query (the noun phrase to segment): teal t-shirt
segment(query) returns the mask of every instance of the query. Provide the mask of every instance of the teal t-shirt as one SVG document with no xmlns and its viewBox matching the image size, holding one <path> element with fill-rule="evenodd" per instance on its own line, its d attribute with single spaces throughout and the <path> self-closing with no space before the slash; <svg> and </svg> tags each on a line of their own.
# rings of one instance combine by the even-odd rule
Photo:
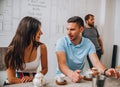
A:
<svg viewBox="0 0 120 87">
<path fill-rule="evenodd" d="M 59 51 L 64 51 L 66 54 L 66 63 L 69 68 L 74 71 L 78 69 L 81 70 L 83 70 L 85 64 L 85 60 L 87 56 L 88 55 L 92 53 L 95 53 L 96 52 L 94 44 L 88 39 L 83 37 L 82 36 L 82 40 L 78 45 L 74 45 L 70 40 L 68 36 L 65 36 L 61 38 L 57 41 L 56 48 L 56 52 Z M 60 70 L 58 69 L 56 74 L 60 74 L 62 72 L 58 71 Z"/>
</svg>

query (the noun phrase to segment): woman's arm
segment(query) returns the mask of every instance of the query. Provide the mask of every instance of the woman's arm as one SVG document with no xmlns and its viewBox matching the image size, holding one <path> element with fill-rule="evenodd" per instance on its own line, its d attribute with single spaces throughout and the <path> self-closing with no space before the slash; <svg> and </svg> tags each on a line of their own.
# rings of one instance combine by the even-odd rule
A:
<svg viewBox="0 0 120 87">
<path fill-rule="evenodd" d="M 15 70 L 9 68 L 6 70 L 7 74 L 8 80 L 10 84 L 19 83 L 21 83 L 21 79 L 16 77 L 16 74 Z"/>
<path fill-rule="evenodd" d="M 42 68 L 41 72 L 44 76 L 48 71 L 48 66 L 47 53 L 47 49 L 45 44 L 42 44 L 41 47 L 41 62 Z"/>
<path fill-rule="evenodd" d="M 21 78 L 17 78 L 16 75 L 16 71 L 12 69 L 8 68 L 6 71 L 7 71 L 7 75 L 9 83 L 10 84 L 15 84 L 20 83 L 31 82 L 32 80 L 33 79 L 28 76 L 24 76 Z"/>
</svg>

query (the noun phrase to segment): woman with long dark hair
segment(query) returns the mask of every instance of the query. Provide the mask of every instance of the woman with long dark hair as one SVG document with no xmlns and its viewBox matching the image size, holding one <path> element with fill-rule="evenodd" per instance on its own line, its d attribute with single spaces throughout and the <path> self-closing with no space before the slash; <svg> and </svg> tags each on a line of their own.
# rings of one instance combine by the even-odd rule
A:
<svg viewBox="0 0 120 87">
<path fill-rule="evenodd" d="M 7 70 L 8 83 L 11 84 L 18 83 L 31 82 L 36 72 L 41 73 L 44 75 L 46 74 L 48 70 L 47 57 L 47 49 L 44 43 L 41 43 L 39 40 L 41 35 L 43 34 L 41 30 L 41 22 L 36 19 L 32 17 L 26 16 L 21 20 L 16 32 L 16 33 L 11 42 L 5 54 L 5 62 Z"/>
</svg>

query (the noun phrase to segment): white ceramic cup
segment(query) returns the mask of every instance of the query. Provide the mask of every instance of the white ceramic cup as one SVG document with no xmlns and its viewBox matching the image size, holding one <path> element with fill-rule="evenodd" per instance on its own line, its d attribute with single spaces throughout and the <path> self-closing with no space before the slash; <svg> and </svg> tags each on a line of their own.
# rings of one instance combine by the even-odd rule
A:
<svg viewBox="0 0 120 87">
<path fill-rule="evenodd" d="M 64 77 L 58 76 L 57 75 L 56 80 L 59 82 L 64 82 Z"/>
</svg>

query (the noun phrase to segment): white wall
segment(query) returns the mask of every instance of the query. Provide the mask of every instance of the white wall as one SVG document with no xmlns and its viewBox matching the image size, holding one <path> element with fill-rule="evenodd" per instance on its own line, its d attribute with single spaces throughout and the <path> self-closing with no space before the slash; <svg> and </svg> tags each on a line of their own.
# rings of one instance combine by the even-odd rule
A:
<svg viewBox="0 0 120 87">
<path fill-rule="evenodd" d="M 113 61 L 111 61 L 112 59 L 113 45 L 118 45 L 117 53 L 117 57 L 116 64 L 117 62 L 116 66 L 119 65 L 120 65 L 120 39 L 119 41 L 120 33 L 120 28 L 119 30 L 120 26 L 120 22 L 119 24 L 120 17 L 119 14 L 120 16 L 120 9 L 119 11 L 120 5 L 120 0 L 106 0 L 106 3 L 105 7 L 106 5 L 105 10 L 106 8 L 105 13 L 105 17 L 104 21 L 105 19 L 103 26 L 102 33 L 102 37 L 104 44 L 105 53 L 102 58 L 102 61 L 104 64 L 105 65 L 108 67 L 111 67 L 111 63 Z"/>
<path fill-rule="evenodd" d="M 114 21 L 115 15 L 114 17 L 115 13 L 115 0 L 106 0 L 105 9 L 106 9 L 105 12 L 105 17 L 103 27 L 103 32 L 102 37 L 104 45 L 104 50 L 105 52 L 102 58 L 102 60 L 103 64 L 107 66 L 107 67 L 111 67 L 112 53 L 113 48 L 114 36 Z"/>
<path fill-rule="evenodd" d="M 119 36 L 120 38 L 120 21 L 119 23 L 120 19 L 120 0 L 116 0 L 115 13 L 115 23 L 114 32 L 115 30 L 114 35 L 114 44 L 118 45 L 117 54 L 117 62 L 116 60 L 117 65 L 120 65 L 120 41 Z"/>
</svg>

